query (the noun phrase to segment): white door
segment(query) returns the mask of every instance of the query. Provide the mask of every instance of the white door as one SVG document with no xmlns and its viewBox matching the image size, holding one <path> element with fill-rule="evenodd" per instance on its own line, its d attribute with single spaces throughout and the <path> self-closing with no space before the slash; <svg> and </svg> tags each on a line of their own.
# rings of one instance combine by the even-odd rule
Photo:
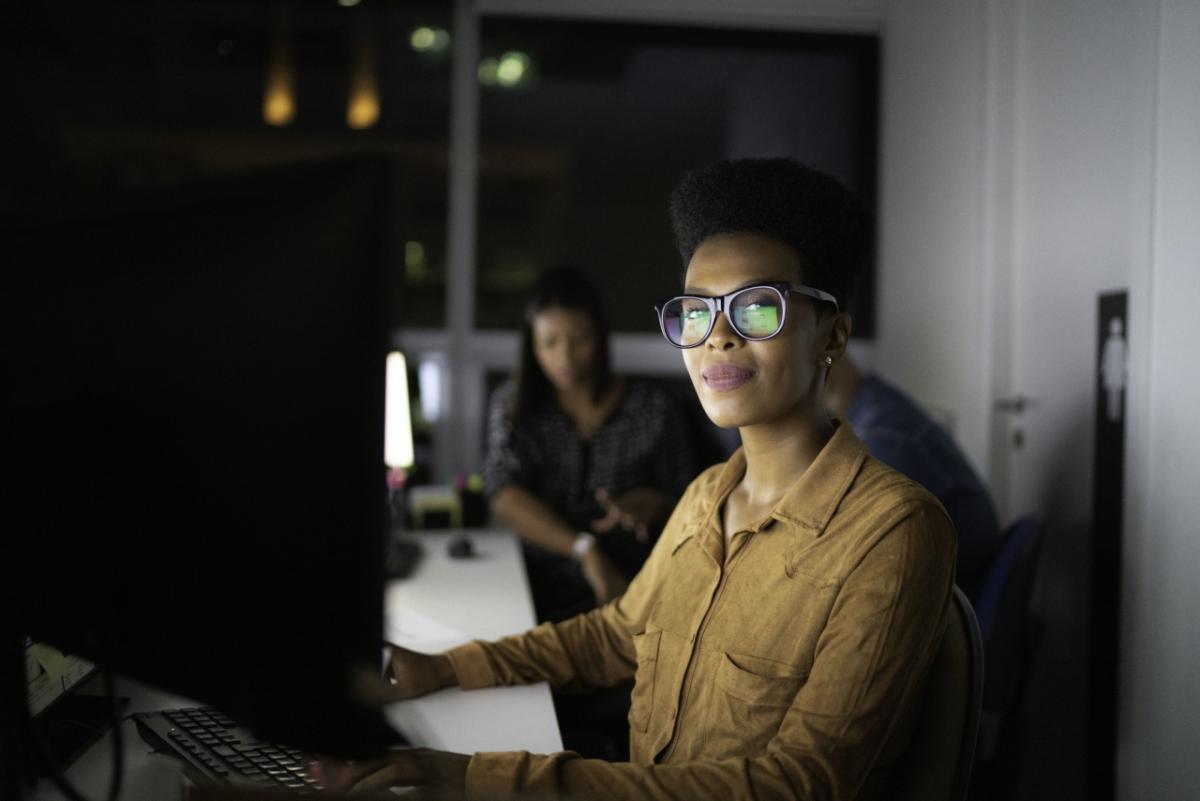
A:
<svg viewBox="0 0 1200 801">
<path fill-rule="evenodd" d="M 1099 724 L 1088 694 L 1089 625 L 1091 620 L 1092 490 L 1097 381 L 1100 367 L 1097 306 L 1100 294 L 1130 287 L 1139 271 L 1148 270 L 1150 253 L 1156 19 L 1139 7 L 1109 5 L 1099 15 L 1090 4 L 1023 4 L 1002 12 L 1008 33 L 994 39 L 992 99 L 996 128 L 990 132 L 991 210 L 996 360 L 993 372 L 994 418 L 990 477 L 1008 521 L 1024 513 L 1036 513 L 1047 522 L 1034 604 L 1046 627 L 1029 689 L 1030 736 L 1020 797 L 1085 798 L 1097 789 L 1088 766 L 1088 737 Z"/>
</svg>

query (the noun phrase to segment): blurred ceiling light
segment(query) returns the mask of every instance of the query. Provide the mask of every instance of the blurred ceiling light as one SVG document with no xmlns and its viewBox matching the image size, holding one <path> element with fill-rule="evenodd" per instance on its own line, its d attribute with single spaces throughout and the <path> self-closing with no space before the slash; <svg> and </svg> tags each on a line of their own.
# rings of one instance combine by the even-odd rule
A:
<svg viewBox="0 0 1200 801">
<path fill-rule="evenodd" d="M 374 49 L 367 36 L 363 35 L 358 40 L 352 56 L 353 60 L 350 88 L 346 113 L 347 124 L 351 129 L 360 130 L 372 127 L 378 122 L 380 115 L 380 100 L 375 65 Z"/>
<path fill-rule="evenodd" d="M 286 126 L 292 122 L 296 113 L 294 78 L 291 49 L 286 30 L 280 22 L 273 32 L 268 61 L 262 111 L 264 121 L 270 126 Z"/>
<path fill-rule="evenodd" d="M 503 87 L 513 87 L 521 83 L 528 75 L 531 62 L 529 56 L 519 51 L 508 51 L 500 59 L 497 66 L 496 75 L 497 82 Z"/>
<path fill-rule="evenodd" d="M 269 82 L 268 89 L 264 100 L 263 111 L 264 121 L 268 124 L 274 126 L 285 126 L 291 123 L 295 115 L 295 106 L 293 92 L 289 81 L 279 80 L 275 82 Z"/>
<path fill-rule="evenodd" d="M 420 52 L 444 52 L 450 45 L 450 34 L 446 29 L 423 26 L 414 29 L 410 37 L 410 44 L 413 50 Z"/>
<path fill-rule="evenodd" d="M 361 0 L 336 0 L 340 6 L 348 8 L 356 6 L 360 4 Z"/>
<path fill-rule="evenodd" d="M 359 88 L 352 92 L 347 109 L 347 124 L 351 129 L 362 130 L 374 126 L 378 121 L 380 114 L 379 98 L 373 86 L 372 88 Z"/>
</svg>

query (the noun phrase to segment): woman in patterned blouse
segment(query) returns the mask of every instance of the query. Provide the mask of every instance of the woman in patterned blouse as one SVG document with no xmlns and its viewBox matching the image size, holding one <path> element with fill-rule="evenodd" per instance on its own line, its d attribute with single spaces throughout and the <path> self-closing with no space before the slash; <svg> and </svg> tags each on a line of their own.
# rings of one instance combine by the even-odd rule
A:
<svg viewBox="0 0 1200 801">
<path fill-rule="evenodd" d="M 523 538 L 530 581 L 539 620 L 561 620 L 617 597 L 642 564 L 659 529 L 685 487 L 699 471 L 694 444 L 676 402 L 662 389 L 614 376 L 609 366 L 608 333 L 598 294 L 581 272 L 559 267 L 541 275 L 527 300 L 519 364 L 513 378 L 497 389 L 490 402 L 484 478 L 493 513 Z"/>
</svg>

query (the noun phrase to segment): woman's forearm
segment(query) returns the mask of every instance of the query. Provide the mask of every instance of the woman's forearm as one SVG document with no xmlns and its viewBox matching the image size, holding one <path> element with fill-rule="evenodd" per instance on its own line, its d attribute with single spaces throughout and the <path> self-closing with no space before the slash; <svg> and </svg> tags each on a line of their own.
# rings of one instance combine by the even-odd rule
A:
<svg viewBox="0 0 1200 801">
<path fill-rule="evenodd" d="M 491 511 L 506 525 L 526 541 L 543 549 L 566 556 L 572 555 L 574 543 L 578 532 L 565 521 L 546 504 L 527 490 L 517 485 L 507 485 L 493 494 L 490 504 Z"/>
</svg>

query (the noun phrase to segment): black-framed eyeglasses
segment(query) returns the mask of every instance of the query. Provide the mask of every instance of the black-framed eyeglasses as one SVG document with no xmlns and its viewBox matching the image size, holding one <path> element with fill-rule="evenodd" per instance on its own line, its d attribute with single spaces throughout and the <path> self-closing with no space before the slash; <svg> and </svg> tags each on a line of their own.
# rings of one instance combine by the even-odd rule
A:
<svg viewBox="0 0 1200 801">
<path fill-rule="evenodd" d="M 775 336 L 782 330 L 786 317 L 788 294 L 795 293 L 833 304 L 835 311 L 839 308 L 834 296 L 820 289 L 786 282 L 765 282 L 739 289 L 723 296 L 713 297 L 694 295 L 675 296 L 656 305 L 661 331 L 670 344 L 681 349 L 696 347 L 704 342 L 712 332 L 718 313 L 724 311 L 732 327 L 743 339 L 755 341 L 767 340 Z"/>
</svg>

